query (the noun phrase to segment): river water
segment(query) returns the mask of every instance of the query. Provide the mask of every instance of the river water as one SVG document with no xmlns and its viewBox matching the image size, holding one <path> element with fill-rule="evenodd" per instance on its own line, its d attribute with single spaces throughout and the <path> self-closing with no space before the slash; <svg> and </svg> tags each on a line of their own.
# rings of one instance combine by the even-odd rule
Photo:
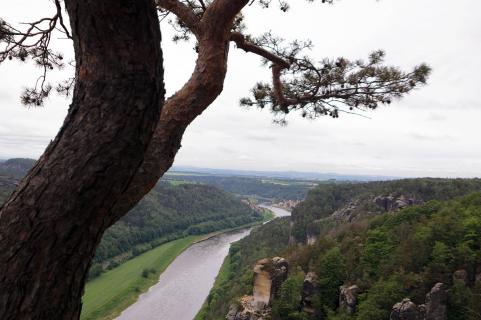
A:
<svg viewBox="0 0 481 320">
<path fill-rule="evenodd" d="M 219 235 L 192 245 L 176 258 L 161 275 L 157 284 L 151 287 L 148 292 L 140 295 L 139 300 L 121 313 L 117 320 L 192 320 L 200 309 L 211 289 L 224 259 L 228 253 L 230 244 L 241 239 L 249 234 L 250 228 Z M 287 216 L 291 213 L 279 208 L 262 205 L 260 206 L 272 210 L 277 217 Z"/>
</svg>

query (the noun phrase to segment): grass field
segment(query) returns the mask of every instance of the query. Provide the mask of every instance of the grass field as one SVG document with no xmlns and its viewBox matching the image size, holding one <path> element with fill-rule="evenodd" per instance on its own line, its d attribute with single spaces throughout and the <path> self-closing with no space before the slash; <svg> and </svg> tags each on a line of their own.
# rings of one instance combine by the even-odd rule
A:
<svg viewBox="0 0 481 320">
<path fill-rule="evenodd" d="M 83 306 L 81 316 L 81 320 L 104 319 L 113 319 L 117 316 L 126 308 L 137 300 L 139 294 L 146 291 L 158 281 L 159 276 L 177 256 L 194 242 L 202 238 L 204 236 L 190 236 L 164 244 L 122 264 L 118 267 L 107 272 L 87 283 L 83 300 Z M 147 278 L 142 276 L 143 269 L 155 269 L 155 273 L 151 272 Z"/>
</svg>

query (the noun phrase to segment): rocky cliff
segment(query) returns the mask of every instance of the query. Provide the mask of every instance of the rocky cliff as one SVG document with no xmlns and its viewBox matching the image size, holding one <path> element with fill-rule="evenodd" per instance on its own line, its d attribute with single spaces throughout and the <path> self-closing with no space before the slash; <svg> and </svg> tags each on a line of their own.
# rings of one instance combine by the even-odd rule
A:
<svg viewBox="0 0 481 320">
<path fill-rule="evenodd" d="M 275 257 L 271 259 L 267 258 L 259 260 L 253 268 L 254 277 L 253 282 L 253 293 L 249 296 L 243 296 L 240 300 L 238 304 L 234 304 L 230 306 L 229 311 L 225 318 L 228 320 L 269 320 L 272 302 L 277 296 L 280 287 L 287 278 L 289 265 L 285 259 L 280 257 Z"/>
</svg>

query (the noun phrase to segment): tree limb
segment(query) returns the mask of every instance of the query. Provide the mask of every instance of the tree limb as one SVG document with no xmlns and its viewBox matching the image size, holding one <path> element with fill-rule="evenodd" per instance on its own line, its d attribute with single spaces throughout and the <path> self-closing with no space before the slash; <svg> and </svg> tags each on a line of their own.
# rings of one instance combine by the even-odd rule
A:
<svg viewBox="0 0 481 320">
<path fill-rule="evenodd" d="M 30 59 L 34 61 L 43 71 L 36 82 L 35 87 L 25 89 L 21 99 L 22 103 L 29 106 L 41 106 L 44 100 L 49 94 L 52 88 L 46 81 L 48 71 L 55 68 L 59 69 L 64 66 L 62 54 L 53 52 L 50 47 L 53 32 L 57 30 L 65 34 L 67 38 L 71 39 L 70 33 L 63 20 L 62 13 L 62 8 L 59 0 L 55 0 L 56 12 L 51 18 L 43 18 L 30 23 L 26 23 L 27 27 L 25 31 L 21 31 L 0 19 L 0 63 L 8 60 L 17 59 L 23 61 Z"/>
<path fill-rule="evenodd" d="M 243 49 L 244 51 L 253 53 L 258 55 L 287 70 L 290 66 L 290 63 L 281 57 L 251 42 L 242 34 L 238 32 L 233 32 L 230 37 L 230 40 L 236 44 L 238 48 Z"/>
<path fill-rule="evenodd" d="M 197 38 L 200 34 L 201 28 L 200 30 L 199 24 L 200 20 L 188 6 L 181 2 L 177 0 L 155 0 L 156 5 L 162 9 L 169 11 L 176 15 L 182 24 L 184 24 Z"/>
</svg>

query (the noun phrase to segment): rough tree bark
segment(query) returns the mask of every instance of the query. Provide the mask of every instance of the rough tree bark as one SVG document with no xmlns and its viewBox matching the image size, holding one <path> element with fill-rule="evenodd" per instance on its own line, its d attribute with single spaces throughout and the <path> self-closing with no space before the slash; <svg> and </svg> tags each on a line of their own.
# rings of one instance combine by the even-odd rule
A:
<svg viewBox="0 0 481 320">
<path fill-rule="evenodd" d="M 96 246 L 106 228 L 117 219 L 112 210 L 126 194 L 133 179 L 140 167 L 158 121 L 164 93 L 159 23 L 152 0 L 65 0 L 70 18 L 76 56 L 76 84 L 72 103 L 64 123 L 58 135 L 0 212 L 0 319 L 79 319 L 81 305 L 81 297 L 88 268 Z"/>
</svg>

